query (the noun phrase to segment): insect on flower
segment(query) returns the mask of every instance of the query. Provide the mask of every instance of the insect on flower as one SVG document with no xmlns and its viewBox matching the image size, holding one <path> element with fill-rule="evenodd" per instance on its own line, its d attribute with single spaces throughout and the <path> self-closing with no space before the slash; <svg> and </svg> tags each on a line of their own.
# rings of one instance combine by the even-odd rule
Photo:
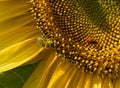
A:
<svg viewBox="0 0 120 88">
<path fill-rule="evenodd" d="M 96 44 L 97 43 L 92 37 L 88 37 L 88 39 L 87 37 L 85 41 L 90 44 Z"/>
</svg>

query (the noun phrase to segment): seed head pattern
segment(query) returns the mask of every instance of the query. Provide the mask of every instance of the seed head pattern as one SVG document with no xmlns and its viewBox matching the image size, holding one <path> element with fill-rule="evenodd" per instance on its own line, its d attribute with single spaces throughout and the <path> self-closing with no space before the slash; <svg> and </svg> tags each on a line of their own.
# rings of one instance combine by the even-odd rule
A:
<svg viewBox="0 0 120 88">
<path fill-rule="evenodd" d="M 31 0 L 32 6 L 31 11 L 33 14 L 37 24 L 37 27 L 45 38 L 50 39 L 54 44 L 54 48 L 56 49 L 57 53 L 58 56 L 62 56 L 63 57 L 68 61 L 77 67 L 80 68 L 84 69 L 86 71 L 93 72 L 97 72 L 101 77 L 105 77 L 116 78 L 120 76 L 120 24 L 120 4 L 119 0 Z"/>
</svg>

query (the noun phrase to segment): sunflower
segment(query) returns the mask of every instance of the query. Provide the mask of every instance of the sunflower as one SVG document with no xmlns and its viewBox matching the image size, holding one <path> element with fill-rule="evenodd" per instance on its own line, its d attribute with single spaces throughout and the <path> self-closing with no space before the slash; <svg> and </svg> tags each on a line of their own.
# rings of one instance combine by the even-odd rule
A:
<svg viewBox="0 0 120 88">
<path fill-rule="evenodd" d="M 120 4 L 119 0 L 0 0 L 0 60 L 0 73 L 10 70 L 19 66 L 30 64 L 35 62 L 40 61 L 39 65 L 36 68 L 27 81 L 22 88 L 120 88 L 120 73 L 119 69 L 120 65 L 120 13 L 119 8 L 120 10 Z"/>
</svg>

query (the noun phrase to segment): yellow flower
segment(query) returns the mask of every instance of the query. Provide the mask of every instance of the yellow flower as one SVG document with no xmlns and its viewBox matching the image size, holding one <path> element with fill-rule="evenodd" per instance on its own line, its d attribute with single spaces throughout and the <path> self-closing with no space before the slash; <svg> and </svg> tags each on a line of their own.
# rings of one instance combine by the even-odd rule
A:
<svg viewBox="0 0 120 88">
<path fill-rule="evenodd" d="M 120 30 L 120 17 L 119 4 L 120 4 L 118 0 L 93 0 L 95 1 L 90 0 L 86 1 L 87 0 L 0 0 L 0 72 L 4 72 L 22 65 L 30 64 L 35 62 L 41 60 L 38 66 L 24 85 L 23 88 L 119 88 L 120 84 L 120 73 L 119 69 L 120 61 Z"/>
</svg>

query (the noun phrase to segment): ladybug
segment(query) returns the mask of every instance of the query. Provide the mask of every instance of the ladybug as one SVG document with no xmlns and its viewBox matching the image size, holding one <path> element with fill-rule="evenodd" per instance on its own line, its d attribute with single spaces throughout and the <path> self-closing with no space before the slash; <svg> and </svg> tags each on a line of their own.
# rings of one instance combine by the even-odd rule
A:
<svg viewBox="0 0 120 88">
<path fill-rule="evenodd" d="M 96 44 L 97 43 L 93 38 L 89 37 L 88 38 L 87 37 L 85 41 L 90 44 Z"/>
</svg>

